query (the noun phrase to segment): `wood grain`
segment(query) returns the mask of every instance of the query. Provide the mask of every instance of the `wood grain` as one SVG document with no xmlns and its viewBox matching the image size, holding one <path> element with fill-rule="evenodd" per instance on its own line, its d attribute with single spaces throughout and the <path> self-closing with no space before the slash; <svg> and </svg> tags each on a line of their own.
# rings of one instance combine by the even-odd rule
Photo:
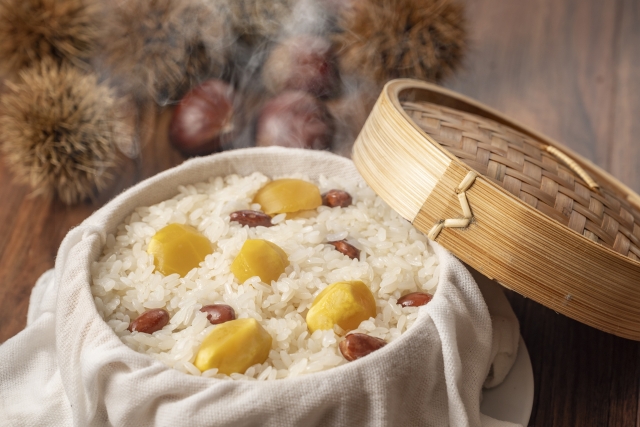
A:
<svg viewBox="0 0 640 427">
<path fill-rule="evenodd" d="M 617 68 L 614 64 L 619 60 L 621 1 L 546 0 L 528 1 L 479 0 L 467 2 L 467 14 L 471 27 L 471 48 L 464 70 L 445 86 L 487 104 L 565 145 L 609 171 L 638 191 L 640 182 L 631 182 L 632 176 L 622 176 L 620 170 L 613 170 L 610 161 L 612 124 Z M 638 166 L 638 158 L 628 160 Z"/>
<path fill-rule="evenodd" d="M 467 12 L 471 33 L 471 51 L 464 70 L 445 85 L 487 104 L 540 132 L 562 143 L 601 166 L 637 192 L 640 188 L 640 144 L 635 140 L 640 131 L 640 102 L 636 96 L 640 91 L 640 7 L 634 0 L 621 1 L 539 0 L 534 2 L 490 0 L 467 1 Z M 507 291 L 508 296 L 521 323 L 521 332 L 531 355 L 536 386 L 533 412 L 529 426 L 640 426 L 640 344 L 606 334 L 567 318 L 513 292 Z"/>
<path fill-rule="evenodd" d="M 47 270 L 53 267 L 57 250 L 64 237 L 71 228 L 79 224 L 98 208 L 126 188 L 145 178 L 182 162 L 182 157 L 169 146 L 166 139 L 156 144 L 154 140 L 156 129 L 164 129 L 166 134 L 168 110 L 160 113 L 153 107 L 143 109 L 140 115 L 140 120 L 144 125 L 140 135 L 142 153 L 138 161 L 122 158 L 118 167 L 114 172 L 115 177 L 109 188 L 101 193 L 96 200 L 73 206 L 66 206 L 56 199 L 52 198 L 32 197 L 30 188 L 11 182 L 11 175 L 4 163 L 0 171 L 0 200 L 4 201 L 0 210 L 0 343 L 13 336 L 25 327 L 30 292 L 38 277 Z"/>
<path fill-rule="evenodd" d="M 467 0 L 466 7 L 472 45 L 464 67 L 446 86 L 489 105 L 534 129 L 564 144 L 607 170 L 636 191 L 640 191 L 640 120 L 640 4 L 635 0 Z M 569 319 L 512 292 L 507 293 L 521 324 L 521 332 L 531 355 L 536 387 L 531 426 L 640 426 L 640 348 L 638 343 L 614 337 Z M 4 163 L 0 169 L 0 343 L 24 329 L 30 291 L 38 276 L 53 265 L 57 249 L 65 233 L 123 188 L 183 161 L 182 157 L 169 147 L 166 138 L 167 110 L 156 118 L 143 120 L 142 156 L 138 162 L 125 162 L 114 187 L 94 203 L 68 208 L 55 201 L 29 198 L 30 189 L 13 184 Z"/>
<path fill-rule="evenodd" d="M 620 33 L 616 48 L 618 52 L 614 70 L 616 79 L 613 94 L 613 104 L 610 116 L 610 121 L 613 126 L 609 140 L 608 169 L 633 188 L 640 193 L 640 95 L 640 30 L 640 3 L 634 0 L 626 0 L 621 3 L 621 12 Z"/>
</svg>

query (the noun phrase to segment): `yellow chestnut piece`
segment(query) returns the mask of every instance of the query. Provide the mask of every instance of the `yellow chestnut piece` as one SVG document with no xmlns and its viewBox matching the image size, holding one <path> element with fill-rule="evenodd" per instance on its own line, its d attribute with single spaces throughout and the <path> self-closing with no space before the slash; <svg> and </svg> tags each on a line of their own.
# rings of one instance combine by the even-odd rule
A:
<svg viewBox="0 0 640 427">
<path fill-rule="evenodd" d="M 322 204 L 322 200 L 318 186 L 305 181 L 297 179 L 278 179 L 270 182 L 259 190 L 252 201 L 259 204 L 264 212 L 269 215 L 297 212 L 303 210 L 310 210 L 315 209 Z"/>
<path fill-rule="evenodd" d="M 250 366 L 264 362 L 268 357 L 272 341 L 271 335 L 253 318 L 244 318 L 229 321 L 218 325 L 204 340 L 195 358 L 194 364 L 201 372 L 218 367 L 218 372 L 228 375 L 235 373 L 244 373 Z"/>
<path fill-rule="evenodd" d="M 362 321 L 376 316 L 376 305 L 374 297 L 368 286 L 361 281 L 345 281 L 331 284 L 321 292 L 314 300 L 306 318 L 307 326 L 312 333 L 317 330 L 330 330 L 336 324 L 346 331 L 356 329 Z"/>
<path fill-rule="evenodd" d="M 289 264 L 288 258 L 285 252 L 277 245 L 271 242 L 260 239 L 247 239 L 243 245 L 239 253 L 231 264 L 231 271 L 241 283 L 254 276 L 259 276 L 262 282 L 269 284 L 273 281 L 277 280 Z"/>
<path fill-rule="evenodd" d="M 168 225 L 157 232 L 152 238 L 146 251 L 154 256 L 154 264 L 157 270 L 164 275 L 168 275 L 176 273 L 183 277 L 192 269 L 198 266 L 205 258 L 209 254 L 213 253 L 213 246 L 211 242 L 194 228 L 186 225 L 173 223 Z"/>
</svg>

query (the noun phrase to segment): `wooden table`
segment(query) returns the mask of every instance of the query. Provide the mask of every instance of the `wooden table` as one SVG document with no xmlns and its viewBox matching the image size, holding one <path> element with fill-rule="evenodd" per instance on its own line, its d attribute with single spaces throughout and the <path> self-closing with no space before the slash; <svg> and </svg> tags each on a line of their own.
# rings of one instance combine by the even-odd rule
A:
<svg viewBox="0 0 640 427">
<path fill-rule="evenodd" d="M 474 0 L 466 5 L 471 38 L 470 49 L 463 69 L 444 85 L 491 106 L 567 145 L 604 168 L 636 191 L 640 191 L 640 82 L 640 2 L 632 0 Z M 536 303 L 509 292 L 509 297 L 521 323 L 521 331 L 530 352 L 535 379 L 535 398 L 530 426 L 640 426 L 640 344 L 609 335 L 571 320 Z M 3 165 L 0 171 L 0 343 L 17 334 L 25 325 L 30 291 L 38 276 L 53 266 L 57 249 L 65 234 L 122 189 L 182 161 L 182 157 L 170 148 L 165 137 L 169 111 L 157 112 L 151 109 L 144 113 L 142 157 L 136 162 L 128 162 L 112 188 L 93 203 L 68 208 L 57 201 L 30 197 L 28 188 L 10 183 L 12 177 Z"/>
</svg>

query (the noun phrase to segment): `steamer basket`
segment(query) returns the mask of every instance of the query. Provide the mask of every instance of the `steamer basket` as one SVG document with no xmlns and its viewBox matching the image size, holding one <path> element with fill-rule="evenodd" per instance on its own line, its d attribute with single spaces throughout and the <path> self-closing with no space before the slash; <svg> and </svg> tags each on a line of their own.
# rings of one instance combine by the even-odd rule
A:
<svg viewBox="0 0 640 427">
<path fill-rule="evenodd" d="M 477 102 L 437 86 L 418 81 L 402 79 L 388 82 L 354 145 L 353 159 L 360 172 L 370 185 L 388 204 L 422 231 L 474 268 L 505 286 L 558 312 L 603 331 L 634 340 L 640 340 L 640 197 L 608 174 L 556 142 L 529 129 Z"/>
</svg>

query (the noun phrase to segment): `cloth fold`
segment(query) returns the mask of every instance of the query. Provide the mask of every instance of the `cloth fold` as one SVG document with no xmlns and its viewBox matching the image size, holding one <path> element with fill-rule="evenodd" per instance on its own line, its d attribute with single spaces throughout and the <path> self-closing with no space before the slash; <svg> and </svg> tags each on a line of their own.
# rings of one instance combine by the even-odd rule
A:
<svg viewBox="0 0 640 427">
<path fill-rule="evenodd" d="M 510 368 L 517 351 L 518 323 L 500 289 L 484 291 L 485 299 L 469 271 L 454 256 L 433 242 L 440 265 L 440 282 L 432 301 L 420 309 L 418 320 L 403 336 L 367 357 L 330 370 L 289 379 L 270 381 L 229 381 L 185 375 L 127 347 L 97 314 L 89 286 L 91 263 L 100 256 L 104 234 L 113 229 L 135 206 L 152 204 L 172 196 L 177 186 L 231 173 L 246 174 L 257 170 L 271 176 L 301 172 L 314 178 L 320 174 L 337 174 L 347 180 L 362 180 L 351 161 L 328 153 L 277 148 L 239 150 L 189 161 L 128 189 L 69 233 L 61 245 L 54 270 L 44 274 L 33 288 L 26 329 L 0 346 L 0 425 L 146 426 L 165 425 L 272 426 L 412 425 L 429 426 L 513 426 L 479 414 L 483 382 L 494 386 L 502 380 Z"/>
</svg>

